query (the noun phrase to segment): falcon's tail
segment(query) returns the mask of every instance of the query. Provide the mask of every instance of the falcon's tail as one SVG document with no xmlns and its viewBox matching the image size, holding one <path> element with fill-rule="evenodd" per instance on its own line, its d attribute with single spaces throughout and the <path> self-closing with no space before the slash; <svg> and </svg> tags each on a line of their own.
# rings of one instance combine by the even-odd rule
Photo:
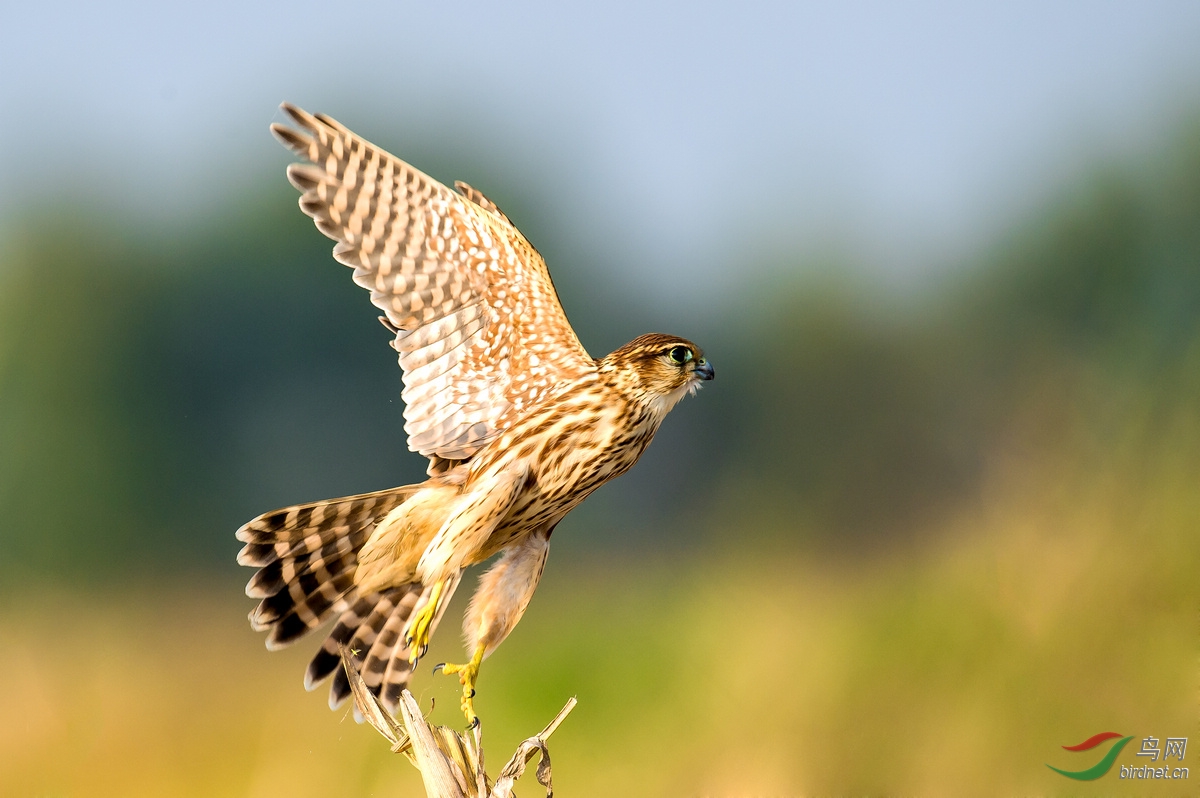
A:
<svg viewBox="0 0 1200 798">
<path fill-rule="evenodd" d="M 330 707 L 337 708 L 350 694 L 349 682 L 339 660 L 338 644 L 349 647 L 367 685 L 392 711 L 411 675 L 409 648 L 403 640 L 403 629 L 412 610 L 426 599 L 431 588 L 418 582 L 389 588 L 381 592 L 359 592 L 354 582 L 358 553 L 380 520 L 421 488 L 417 485 L 279 509 L 257 517 L 239 529 L 235 536 L 246 544 L 237 557 L 240 564 L 259 568 L 246 587 L 246 594 L 261 601 L 248 617 L 255 631 L 268 631 L 266 646 L 273 650 L 288 645 L 337 614 L 337 623 L 309 665 L 304 686 L 310 690 L 336 671 L 330 690 Z M 441 605 L 444 610 L 457 584 L 457 578 L 444 586 Z"/>
</svg>

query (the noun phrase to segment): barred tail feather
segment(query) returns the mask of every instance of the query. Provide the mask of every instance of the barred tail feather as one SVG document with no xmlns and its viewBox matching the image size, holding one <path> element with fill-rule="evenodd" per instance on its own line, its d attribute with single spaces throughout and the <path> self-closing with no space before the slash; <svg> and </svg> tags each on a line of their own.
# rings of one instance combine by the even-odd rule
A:
<svg viewBox="0 0 1200 798">
<path fill-rule="evenodd" d="M 373 650 L 386 651 L 388 656 L 400 660 L 406 670 L 405 681 L 412 674 L 408 661 L 409 651 L 398 633 L 388 633 L 388 624 L 398 624 L 401 632 L 407 619 L 421 598 L 424 588 L 420 583 L 413 583 L 382 593 L 373 593 L 359 599 L 355 606 L 342 615 L 334 629 L 310 663 L 305 678 L 305 688 L 311 690 L 332 674 L 333 678 L 330 685 L 329 706 L 334 709 L 341 705 L 351 693 L 348 679 L 337 652 L 339 644 L 345 645 L 369 689 L 378 696 L 381 691 L 381 682 L 379 678 L 368 673 L 364 665 Z"/>
<path fill-rule="evenodd" d="M 249 616 L 252 629 L 267 632 L 267 648 L 276 649 L 290 644 L 337 614 L 338 622 L 309 665 L 304 684 L 309 691 L 336 672 L 330 691 L 330 707 L 337 708 L 351 693 L 338 653 L 338 643 L 345 644 L 352 652 L 369 687 L 393 711 L 401 690 L 411 677 L 408 646 L 403 642 L 403 629 L 411 612 L 428 598 L 431 588 L 416 582 L 379 592 L 360 594 L 354 582 L 358 553 L 380 520 L 415 493 L 419 486 L 409 486 L 285 508 L 261 515 L 237 530 L 236 537 L 246 544 L 237 557 L 240 564 L 259 568 L 246 586 L 246 594 L 261 601 Z M 443 591 L 443 611 L 458 580 Z"/>
<path fill-rule="evenodd" d="M 423 605 L 430 597 L 433 585 L 426 585 L 421 588 L 421 597 L 410 607 L 398 607 L 384 628 L 383 632 L 373 645 L 363 668 L 364 676 L 371 674 L 369 685 L 375 681 L 375 673 L 379 674 L 378 696 L 390 712 L 395 712 L 403 689 L 407 686 L 412 674 L 412 667 L 409 661 L 410 651 L 403 639 L 403 629 L 413 608 Z M 432 637 L 461 580 L 461 570 L 451 578 L 444 581 L 438 610 L 432 621 L 429 632 Z M 391 634 L 394 630 L 397 640 L 391 644 L 385 636 Z M 347 682 L 346 689 L 348 695 L 349 687 Z"/>
<path fill-rule="evenodd" d="M 333 630 L 309 665 L 305 678 L 305 688 L 311 690 L 332 674 L 329 702 L 331 708 L 336 708 L 351 695 L 350 685 L 339 656 L 339 645 L 345 645 L 369 689 L 380 698 L 389 711 L 395 711 L 401 691 L 411 679 L 410 648 L 403 638 L 403 632 L 411 613 L 429 599 L 432 586 L 415 582 L 381 593 L 373 593 L 360 597 L 339 619 Z M 432 635 L 459 582 L 458 576 L 444 586 L 438 615 L 433 619 Z"/>
</svg>

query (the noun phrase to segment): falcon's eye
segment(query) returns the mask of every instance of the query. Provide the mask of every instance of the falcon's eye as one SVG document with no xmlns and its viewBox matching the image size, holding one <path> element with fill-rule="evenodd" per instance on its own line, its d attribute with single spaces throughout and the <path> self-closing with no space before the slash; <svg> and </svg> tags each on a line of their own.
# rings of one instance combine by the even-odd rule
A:
<svg viewBox="0 0 1200 798">
<path fill-rule="evenodd" d="M 669 350 L 668 355 L 673 362 L 679 364 L 683 364 L 689 361 L 693 358 L 693 354 L 691 350 L 683 346 L 675 346 Z"/>
</svg>

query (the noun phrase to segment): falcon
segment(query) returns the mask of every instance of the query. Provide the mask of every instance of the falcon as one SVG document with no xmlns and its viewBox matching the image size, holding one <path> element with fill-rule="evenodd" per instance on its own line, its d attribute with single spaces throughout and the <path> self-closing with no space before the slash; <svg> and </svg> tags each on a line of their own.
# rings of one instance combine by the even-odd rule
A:
<svg viewBox="0 0 1200 798">
<path fill-rule="evenodd" d="M 276 138 L 306 162 L 289 165 L 286 176 L 301 193 L 300 207 L 335 244 L 333 253 L 382 312 L 403 372 L 404 427 L 410 449 L 428 458 L 427 479 L 418 484 L 279 509 L 253 519 L 238 530 L 240 564 L 257 568 L 245 592 L 260 601 L 248 618 L 254 630 L 266 632 L 267 649 L 281 648 L 336 617 L 332 630 L 306 670 L 305 688 L 311 690 L 332 675 L 329 704 L 336 709 L 351 692 L 339 652 L 344 648 L 373 693 L 393 712 L 466 568 L 500 555 L 482 576 L 462 622 L 469 661 L 437 666 L 462 682 L 462 710 L 471 724 L 478 724 L 473 702 L 480 664 L 509 634 L 522 616 L 540 580 L 553 530 L 566 514 L 601 485 L 628 470 L 642 454 L 671 408 L 715 374 L 700 348 L 685 338 L 647 333 L 600 359 L 589 357 L 567 320 L 542 257 L 491 200 L 461 181 L 452 190 L 354 134 L 333 119 L 283 104 L 293 126 L 270 125 Z"/>
</svg>

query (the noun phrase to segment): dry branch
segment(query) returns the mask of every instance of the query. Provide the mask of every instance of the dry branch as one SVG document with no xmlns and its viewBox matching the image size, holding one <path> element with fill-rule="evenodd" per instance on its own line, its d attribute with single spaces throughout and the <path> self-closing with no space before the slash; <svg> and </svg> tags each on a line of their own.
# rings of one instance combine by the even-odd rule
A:
<svg viewBox="0 0 1200 798">
<path fill-rule="evenodd" d="M 576 699 L 572 697 L 554 719 L 538 734 L 523 741 L 494 782 L 486 775 L 480 725 L 475 726 L 467 738 L 447 726 L 431 726 L 422 715 L 416 701 L 407 689 L 402 692 L 399 706 L 402 723 L 392 717 L 367 687 L 343 646 L 341 652 L 358 712 L 390 743 L 392 752 L 403 753 L 421 772 L 428 798 L 512 798 L 514 784 L 522 775 L 535 754 L 541 754 L 534 778 L 546 788 L 547 798 L 553 797 L 551 766 L 546 741 L 576 705 Z"/>
</svg>

